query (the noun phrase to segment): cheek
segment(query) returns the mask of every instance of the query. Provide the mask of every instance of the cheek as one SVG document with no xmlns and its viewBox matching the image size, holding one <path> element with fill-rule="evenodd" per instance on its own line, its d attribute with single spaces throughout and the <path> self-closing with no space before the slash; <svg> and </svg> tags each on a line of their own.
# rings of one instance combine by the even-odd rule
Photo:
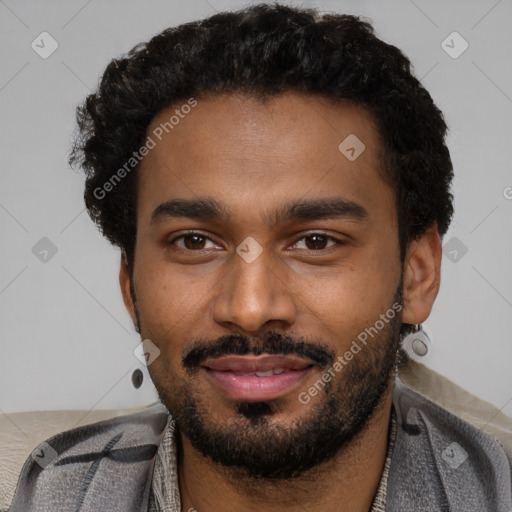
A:
<svg viewBox="0 0 512 512">
<path fill-rule="evenodd" d="M 169 372 L 170 367 L 176 368 L 180 365 L 182 345 L 188 329 L 187 319 L 190 315 L 189 311 L 192 306 L 190 297 L 186 297 L 185 293 L 174 285 L 171 280 L 166 277 L 165 273 L 157 271 L 154 267 L 145 266 L 152 269 L 151 271 L 137 272 L 134 276 L 135 288 L 137 299 L 137 308 L 141 325 L 141 336 L 145 339 L 150 339 L 160 350 L 161 354 L 149 367 L 150 373 L 156 372 L 164 374 Z"/>
<path fill-rule="evenodd" d="M 194 298 L 182 284 L 177 276 L 172 274 L 166 266 L 155 260 L 148 261 L 141 258 L 137 262 L 134 274 L 135 291 L 137 298 L 137 306 L 143 327 L 149 330 L 161 333 L 166 330 L 170 330 L 186 317 L 187 312 L 193 307 Z"/>
<path fill-rule="evenodd" d="M 205 307 L 206 296 L 205 292 L 209 290 L 215 290 L 215 285 L 221 277 L 208 266 L 194 265 L 180 265 L 169 262 L 169 257 L 164 249 L 146 241 L 139 243 L 134 272 L 134 279 L 140 314 L 152 326 L 160 324 L 164 327 L 177 322 L 192 322 L 194 315 L 199 314 Z"/>
<path fill-rule="evenodd" d="M 400 277 L 399 265 L 390 265 L 386 268 L 378 258 L 368 258 L 367 264 L 354 266 L 351 271 L 342 273 L 330 282 L 328 298 L 310 297 L 310 304 L 317 314 L 317 318 L 323 325 L 319 325 L 319 329 L 327 329 L 326 335 L 335 338 L 341 334 L 345 341 L 353 339 L 368 327 L 373 326 L 382 314 L 386 314 L 392 307 Z"/>
</svg>

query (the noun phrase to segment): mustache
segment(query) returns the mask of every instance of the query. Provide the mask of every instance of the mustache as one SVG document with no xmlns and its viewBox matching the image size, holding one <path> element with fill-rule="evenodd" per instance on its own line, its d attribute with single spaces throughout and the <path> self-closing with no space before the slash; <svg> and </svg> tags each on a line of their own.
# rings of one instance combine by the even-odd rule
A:
<svg viewBox="0 0 512 512">
<path fill-rule="evenodd" d="M 302 358 L 310 359 L 314 364 L 322 369 L 331 367 L 336 356 L 333 351 L 320 341 L 309 342 L 302 338 L 297 338 L 272 331 L 262 337 L 250 338 L 241 334 L 232 334 L 224 336 L 214 341 L 196 340 L 189 349 L 185 350 L 182 355 L 182 366 L 190 372 L 198 369 L 203 362 L 210 358 L 217 358 L 229 355 L 259 355 L 265 353 L 273 355 L 288 355 L 292 354 Z"/>
</svg>

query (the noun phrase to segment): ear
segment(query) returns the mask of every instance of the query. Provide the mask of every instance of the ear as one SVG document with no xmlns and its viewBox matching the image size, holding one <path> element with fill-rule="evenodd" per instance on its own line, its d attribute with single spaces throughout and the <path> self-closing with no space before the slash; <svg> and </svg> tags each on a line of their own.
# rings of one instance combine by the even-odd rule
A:
<svg viewBox="0 0 512 512">
<path fill-rule="evenodd" d="M 426 320 L 430 314 L 435 299 L 438 293 L 440 285 L 440 272 L 442 253 L 442 247 L 437 225 L 435 222 L 420 237 L 409 244 L 405 255 L 403 284 L 403 311 L 402 322 L 410 324 L 420 324 Z"/>
<path fill-rule="evenodd" d="M 121 254 L 120 268 L 119 277 L 119 281 L 123 299 L 126 308 L 129 314 L 137 331 L 137 320 L 134 302 L 134 297 L 132 296 L 132 292 L 131 279 L 127 260 L 126 255 L 123 250 Z"/>
</svg>

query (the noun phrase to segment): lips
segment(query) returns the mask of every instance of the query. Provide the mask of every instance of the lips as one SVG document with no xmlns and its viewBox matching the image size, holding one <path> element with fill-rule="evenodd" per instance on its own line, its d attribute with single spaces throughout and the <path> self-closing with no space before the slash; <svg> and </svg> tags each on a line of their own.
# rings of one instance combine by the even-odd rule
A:
<svg viewBox="0 0 512 512">
<path fill-rule="evenodd" d="M 248 401 L 256 401 L 267 400 L 280 397 L 296 388 L 300 383 L 313 368 L 313 363 L 309 360 L 292 355 L 277 355 L 263 354 L 258 356 L 250 355 L 233 355 L 209 359 L 204 362 L 202 366 L 211 382 L 232 399 Z"/>
</svg>

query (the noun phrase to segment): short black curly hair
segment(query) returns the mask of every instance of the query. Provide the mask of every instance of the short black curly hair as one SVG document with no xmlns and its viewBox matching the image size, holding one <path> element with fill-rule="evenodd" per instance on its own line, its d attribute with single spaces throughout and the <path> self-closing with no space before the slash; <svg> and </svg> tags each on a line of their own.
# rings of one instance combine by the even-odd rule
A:
<svg viewBox="0 0 512 512">
<path fill-rule="evenodd" d="M 178 102 L 212 94 L 243 93 L 262 99 L 290 91 L 350 102 L 366 108 L 376 121 L 382 145 L 382 169 L 387 180 L 395 188 L 399 227 L 400 253 L 403 261 L 407 244 L 436 222 L 441 236 L 447 231 L 453 212 L 450 188 L 453 172 L 450 156 L 444 141 L 447 129 L 442 112 L 437 108 L 429 94 L 412 74 L 410 61 L 399 49 L 377 38 L 370 23 L 357 16 L 330 13 L 320 15 L 316 9 L 303 9 L 277 4 L 262 3 L 237 11 L 219 13 L 205 19 L 166 29 L 148 42 L 139 44 L 121 58 L 113 59 L 107 67 L 95 93 L 88 96 L 83 105 L 77 108 L 78 132 L 70 157 L 70 165 L 82 167 L 86 174 L 85 201 L 89 214 L 109 240 L 125 252 L 130 269 L 133 263 L 136 235 L 136 217 L 137 167 L 109 188 L 108 194 L 98 192 L 144 143 L 150 123 L 163 109 Z"/>
</svg>

